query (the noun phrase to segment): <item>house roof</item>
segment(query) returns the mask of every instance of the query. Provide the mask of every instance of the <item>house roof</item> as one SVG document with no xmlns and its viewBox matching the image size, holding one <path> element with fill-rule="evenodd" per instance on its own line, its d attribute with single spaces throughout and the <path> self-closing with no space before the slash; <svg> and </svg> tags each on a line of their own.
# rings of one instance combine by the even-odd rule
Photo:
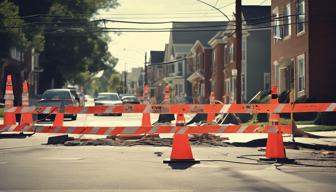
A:
<svg viewBox="0 0 336 192">
<path fill-rule="evenodd" d="M 247 25 L 270 25 L 271 15 L 271 6 L 242 6 L 242 8 L 241 8 L 244 19 Z"/>
<path fill-rule="evenodd" d="M 165 52 L 163 51 L 150 51 L 150 63 L 152 64 L 156 64 L 160 63 L 164 61 L 164 56 Z"/>
<path fill-rule="evenodd" d="M 215 35 L 218 31 L 222 31 L 225 30 L 225 29 L 228 24 L 228 22 L 220 21 L 205 21 L 201 22 L 173 22 L 172 29 L 173 27 L 172 35 L 173 44 L 194 44 L 196 40 L 198 40 L 204 45 L 208 45 L 208 40 Z"/>
</svg>

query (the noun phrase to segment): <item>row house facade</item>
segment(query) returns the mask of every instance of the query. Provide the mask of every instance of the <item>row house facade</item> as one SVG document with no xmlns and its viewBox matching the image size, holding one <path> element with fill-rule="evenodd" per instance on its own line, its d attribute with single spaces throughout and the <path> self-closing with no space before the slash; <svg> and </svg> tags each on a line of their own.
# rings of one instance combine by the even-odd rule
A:
<svg viewBox="0 0 336 192">
<path fill-rule="evenodd" d="M 143 84 L 143 80 L 142 82 L 144 72 L 142 67 L 136 67 L 138 68 L 133 68 L 132 67 L 131 72 L 127 72 L 127 84 L 126 82 L 127 89 L 126 89 L 128 94 L 132 94 L 138 96 L 142 96 Z"/>
<path fill-rule="evenodd" d="M 211 85 L 210 81 L 211 71 L 212 57 L 211 59 L 212 53 L 212 48 L 206 44 L 207 45 L 203 45 L 200 41 L 196 41 L 192 48 L 191 49 L 191 55 L 193 55 L 192 59 L 189 64 L 192 67 L 188 67 L 193 71 L 187 79 L 191 84 L 192 92 L 193 103 L 208 103 L 209 101 L 209 97 L 211 90 Z"/>
<path fill-rule="evenodd" d="M 231 22 L 227 29 L 218 33 L 208 41 L 212 48 L 212 74 L 211 78 L 212 86 L 212 90 L 215 94 L 215 99 L 222 101 L 225 103 L 232 103 L 237 101 L 237 83 L 241 83 L 241 99 L 242 103 L 248 103 L 256 95 L 261 91 L 270 89 L 270 68 L 269 64 L 270 58 L 270 41 L 271 31 L 269 26 L 270 10 L 270 6 L 242 6 L 242 17 L 243 21 L 242 26 L 242 46 L 241 77 L 241 82 L 237 82 L 237 68 L 235 60 L 235 52 L 236 42 L 234 30 L 235 28 L 234 23 Z"/>
<path fill-rule="evenodd" d="M 336 60 L 334 52 L 334 47 L 336 40 L 336 27 L 335 22 L 331 19 L 336 17 L 336 13 L 334 9 L 336 2 L 332 0 L 326 0 L 322 2 L 311 0 L 272 0 L 273 29 L 272 31 L 273 35 L 271 39 L 271 59 L 272 83 L 279 86 L 279 92 L 288 90 L 292 91 L 295 99 L 303 97 L 311 98 L 320 102 L 336 101 L 336 90 L 332 88 L 336 79 L 334 73 L 336 70 Z"/>
<path fill-rule="evenodd" d="M 192 81 L 188 81 L 188 79 L 194 72 L 192 67 L 190 67 L 190 61 L 192 61 L 194 56 L 191 51 L 197 41 L 201 41 L 202 45 L 208 46 L 207 41 L 219 31 L 222 31 L 225 27 L 225 22 L 203 21 L 205 22 L 173 22 L 172 26 L 173 30 L 170 34 L 169 42 L 165 49 L 164 72 L 166 77 L 164 79 L 165 82 L 169 83 L 172 89 L 172 94 L 173 102 L 177 103 L 189 101 L 194 100 L 190 98 L 196 97 L 193 93 Z M 209 94 L 204 92 L 206 96 Z M 206 64 L 211 66 L 211 63 Z"/>
</svg>

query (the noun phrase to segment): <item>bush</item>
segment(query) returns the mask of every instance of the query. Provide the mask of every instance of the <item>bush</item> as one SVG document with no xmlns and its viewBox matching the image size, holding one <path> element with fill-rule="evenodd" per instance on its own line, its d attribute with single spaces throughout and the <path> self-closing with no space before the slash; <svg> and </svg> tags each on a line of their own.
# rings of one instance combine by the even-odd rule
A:
<svg viewBox="0 0 336 192">
<path fill-rule="evenodd" d="M 314 122 L 314 124 L 319 125 L 336 125 L 336 113 L 334 112 L 326 112 L 322 113 L 318 113 L 318 114 L 315 119 Z"/>
<path fill-rule="evenodd" d="M 288 90 L 286 90 L 282 92 L 278 95 L 278 99 L 279 103 L 289 103 L 289 99 L 290 93 Z"/>
<path fill-rule="evenodd" d="M 3 116 L 4 109 L 3 106 L 0 106 L 0 117 L 4 117 Z"/>
<path fill-rule="evenodd" d="M 236 114 L 239 119 L 240 119 L 241 123 L 245 123 L 251 120 L 253 116 L 249 114 Z"/>
</svg>

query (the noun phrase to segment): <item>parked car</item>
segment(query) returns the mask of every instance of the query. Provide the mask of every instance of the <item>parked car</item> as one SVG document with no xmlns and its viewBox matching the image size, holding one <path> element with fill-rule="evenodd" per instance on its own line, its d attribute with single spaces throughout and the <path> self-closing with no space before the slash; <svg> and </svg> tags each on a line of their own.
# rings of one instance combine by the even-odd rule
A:
<svg viewBox="0 0 336 192">
<path fill-rule="evenodd" d="M 48 89 L 42 94 L 41 99 L 36 104 L 36 106 L 55 106 L 59 107 L 64 106 L 78 106 L 78 103 L 75 98 L 72 94 L 70 90 L 71 89 Z M 48 118 L 52 120 L 55 118 L 55 114 L 37 114 L 38 120 L 43 120 Z M 65 119 L 66 118 L 71 118 L 72 120 L 76 120 L 77 118 L 77 114 L 64 114 Z"/>
<path fill-rule="evenodd" d="M 80 100 L 79 105 L 81 106 L 85 106 L 85 96 L 83 92 L 77 92 L 77 93 L 79 97 L 79 102 Z"/>
<path fill-rule="evenodd" d="M 125 104 L 140 104 L 140 102 L 136 96 L 132 95 L 130 96 L 125 96 L 121 98 L 121 99 L 124 105 Z"/>
<path fill-rule="evenodd" d="M 73 95 L 78 103 L 79 106 L 84 106 L 84 102 L 85 104 L 84 100 L 84 96 L 85 95 L 81 96 L 82 94 L 75 89 L 70 89 L 71 94 Z"/>
<path fill-rule="evenodd" d="M 121 105 L 122 103 L 122 102 L 118 94 L 119 93 L 109 92 L 100 92 L 102 93 L 98 93 L 98 95 L 94 100 L 95 106 L 104 105 L 104 106 L 108 106 Z M 112 113 L 112 115 L 116 115 L 120 116 L 122 115 L 121 113 L 115 114 L 117 113 Z M 96 115 L 100 115 L 98 114 L 93 114 Z"/>
</svg>

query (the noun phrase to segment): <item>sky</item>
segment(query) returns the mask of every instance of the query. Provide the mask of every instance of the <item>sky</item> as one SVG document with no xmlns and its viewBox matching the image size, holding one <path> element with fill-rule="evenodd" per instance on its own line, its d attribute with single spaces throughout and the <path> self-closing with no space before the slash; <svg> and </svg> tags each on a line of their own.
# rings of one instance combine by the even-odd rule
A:
<svg viewBox="0 0 336 192">
<path fill-rule="evenodd" d="M 120 6 L 115 9 L 106 10 L 102 10 L 98 18 L 110 19 L 126 21 L 143 21 L 147 22 L 160 21 L 220 21 L 225 20 L 225 17 L 218 11 L 196 0 L 119 0 Z M 149 57 L 149 51 L 154 50 L 163 51 L 166 43 L 168 43 L 169 37 L 169 32 L 122 32 L 121 34 L 111 33 L 108 34 L 112 40 L 109 44 L 109 50 L 111 54 L 119 60 L 115 69 L 120 72 L 125 70 L 130 72 L 132 67 L 143 67 L 145 60 L 145 54 L 147 51 L 147 62 Z M 202 0 L 221 9 L 231 20 L 235 7 L 234 0 Z M 144 28 L 153 27 L 158 28 L 167 27 L 171 27 L 171 24 L 148 25 L 112 23 L 108 23 L 107 27 Z M 270 0 L 242 0 L 242 5 L 270 5 Z"/>
</svg>

